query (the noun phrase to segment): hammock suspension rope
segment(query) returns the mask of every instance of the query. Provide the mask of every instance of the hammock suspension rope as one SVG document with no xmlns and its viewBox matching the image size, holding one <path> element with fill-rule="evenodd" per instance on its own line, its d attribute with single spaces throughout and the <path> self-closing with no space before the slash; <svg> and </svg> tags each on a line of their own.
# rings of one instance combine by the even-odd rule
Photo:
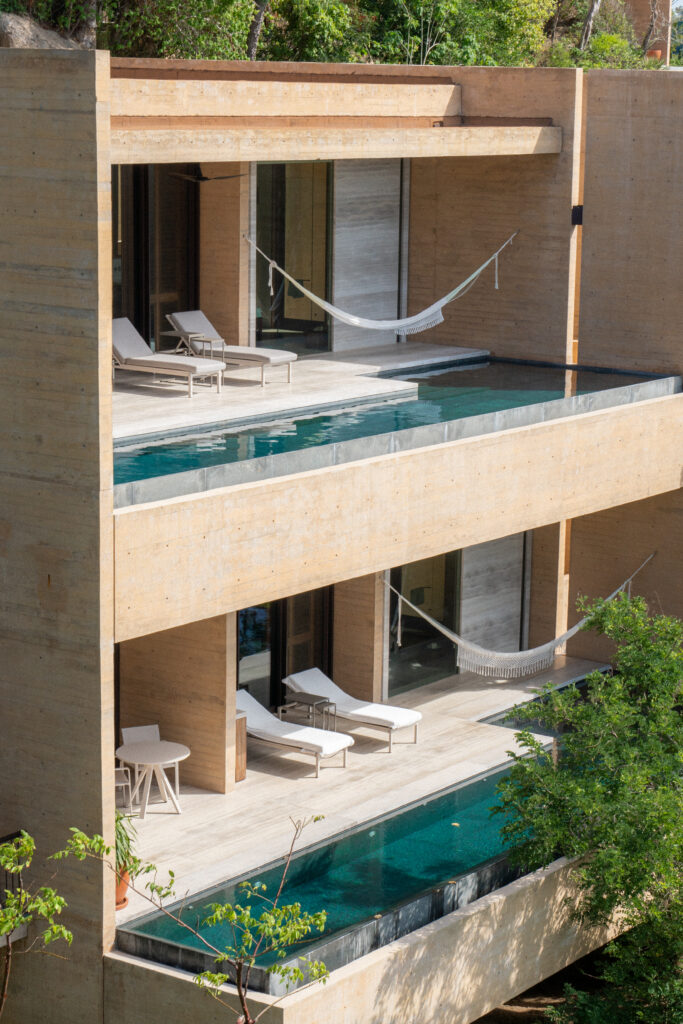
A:
<svg viewBox="0 0 683 1024">
<path fill-rule="evenodd" d="M 558 650 L 584 626 L 590 616 L 585 616 L 565 633 L 548 643 L 526 651 L 502 652 L 488 650 L 472 642 L 466 640 L 442 624 L 412 603 L 385 579 L 385 585 L 398 597 L 399 619 L 397 641 L 399 648 L 402 642 L 400 609 L 403 604 L 428 622 L 439 632 L 457 646 L 457 665 L 461 669 L 483 675 L 492 675 L 502 679 L 516 678 L 538 672 L 551 666 Z M 631 581 L 651 560 L 657 552 L 653 552 L 616 590 L 604 600 L 611 601 L 622 591 L 627 590 L 630 597 Z"/>
<path fill-rule="evenodd" d="M 294 278 L 275 261 L 259 248 L 253 240 L 244 233 L 243 238 L 268 264 L 269 270 L 268 283 L 270 295 L 274 296 L 273 271 L 276 270 L 302 294 L 336 319 L 356 328 L 374 330 L 390 330 L 402 335 L 418 333 L 443 322 L 443 307 L 466 293 L 474 284 L 489 265 L 494 262 L 495 289 L 499 288 L 498 262 L 500 253 L 510 244 L 519 232 L 515 231 L 482 265 L 448 294 L 419 313 L 406 318 L 391 320 L 376 320 L 363 318 L 347 312 L 331 304 L 304 287 L 302 283 Z"/>
</svg>

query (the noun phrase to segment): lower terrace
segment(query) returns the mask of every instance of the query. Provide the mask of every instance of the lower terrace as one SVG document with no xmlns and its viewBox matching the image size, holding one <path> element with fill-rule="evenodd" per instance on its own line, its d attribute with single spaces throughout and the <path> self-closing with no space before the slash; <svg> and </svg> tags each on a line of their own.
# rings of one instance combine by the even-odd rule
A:
<svg viewBox="0 0 683 1024">
<path fill-rule="evenodd" d="M 512 730 L 490 722 L 515 706 L 535 699 L 537 690 L 548 681 L 558 688 L 582 679 L 591 671 L 609 666 L 582 659 L 558 655 L 552 668 L 522 679 L 498 680 L 463 672 L 401 695 L 395 703 L 420 710 L 423 716 L 417 745 L 410 742 L 411 732 L 397 738 L 389 755 L 385 739 L 376 732 L 353 726 L 354 746 L 350 749 L 347 768 L 337 767 L 337 759 L 331 759 L 316 778 L 309 758 L 249 739 L 246 779 L 225 796 L 182 785 L 181 764 L 181 816 L 169 812 L 169 804 L 151 803 L 144 821 L 137 822 L 139 855 L 162 869 L 176 872 L 176 894 L 196 893 L 277 859 L 285 853 L 293 835 L 290 820 L 324 814 L 324 819 L 311 825 L 304 834 L 303 845 L 313 844 L 501 766 L 509 760 L 509 751 L 516 748 Z M 149 911 L 149 905 L 133 894 L 127 908 L 116 914 L 119 925 Z M 340 732 L 348 725 L 339 719 Z"/>
</svg>

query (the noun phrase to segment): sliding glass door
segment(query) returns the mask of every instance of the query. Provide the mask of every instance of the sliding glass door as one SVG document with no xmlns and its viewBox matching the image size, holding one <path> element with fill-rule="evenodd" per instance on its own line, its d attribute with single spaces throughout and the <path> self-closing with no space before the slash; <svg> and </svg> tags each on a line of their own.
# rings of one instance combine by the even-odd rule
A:
<svg viewBox="0 0 683 1024">
<path fill-rule="evenodd" d="M 259 248 L 310 291 L 323 298 L 327 298 L 330 201 L 330 173 L 328 163 L 261 164 L 257 170 L 257 241 Z M 275 270 L 272 277 L 273 295 L 268 265 L 260 255 L 256 258 L 256 345 L 285 349 L 302 355 L 329 350 L 328 316 Z"/>
<path fill-rule="evenodd" d="M 128 165 L 112 167 L 113 317 L 128 317 L 155 350 L 175 346 L 175 340 L 164 337 L 162 333 L 168 329 L 166 313 L 197 307 L 198 186 L 195 165 L 169 165 L 137 166 Z"/>
<path fill-rule="evenodd" d="M 389 696 L 437 681 L 457 672 L 456 659 L 458 648 L 425 620 L 404 605 L 399 618 L 398 597 L 391 591 L 390 608 L 390 637 L 388 690 Z M 458 630 L 460 578 L 460 552 L 452 552 L 440 556 L 408 564 L 391 570 L 391 584 L 414 605 L 451 629 Z"/>
<path fill-rule="evenodd" d="M 265 707 L 274 707 L 283 702 L 282 679 L 291 673 L 319 666 L 325 673 L 330 673 L 331 647 L 332 588 L 324 588 L 288 598 L 244 609 L 238 613 L 238 687 L 247 689 Z"/>
</svg>

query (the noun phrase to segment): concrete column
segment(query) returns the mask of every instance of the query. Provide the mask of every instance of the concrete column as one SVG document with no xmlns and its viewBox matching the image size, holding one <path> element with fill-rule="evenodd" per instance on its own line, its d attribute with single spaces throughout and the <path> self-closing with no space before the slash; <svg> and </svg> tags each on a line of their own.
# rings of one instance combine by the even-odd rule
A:
<svg viewBox="0 0 683 1024">
<path fill-rule="evenodd" d="M 248 163 L 213 163 L 202 165 L 202 172 L 207 178 L 224 178 L 199 184 L 200 227 L 199 242 L 199 303 L 204 313 L 228 344 L 249 345 L 249 270 L 250 248 L 241 236 L 249 230 L 249 204 L 250 176 Z"/>
<path fill-rule="evenodd" d="M 336 683 L 351 695 L 360 699 L 378 701 L 382 700 L 382 680 L 385 616 L 385 588 L 383 582 L 383 573 L 375 573 L 334 585 L 333 677 Z"/>
<path fill-rule="evenodd" d="M 120 649 L 120 718 L 122 727 L 159 723 L 161 738 L 186 744 L 193 752 L 180 768 L 181 782 L 215 792 L 226 793 L 234 787 L 235 771 L 236 617 L 234 612 L 123 642 Z"/>
<path fill-rule="evenodd" d="M 566 527 L 564 523 L 558 523 L 533 530 L 533 546 L 529 623 L 529 647 L 532 648 L 547 642 L 565 630 L 567 608 L 564 565 L 565 559 Z"/>
<path fill-rule="evenodd" d="M 73 947 L 55 942 L 54 955 L 15 956 L 3 1024 L 47 1020 L 52 1024 L 94 1024 L 102 1019 L 102 955 L 114 941 L 114 876 L 103 864 L 47 861 L 46 856 L 65 845 L 71 825 L 113 841 L 114 814 L 113 757 L 113 536 L 111 410 L 111 208 L 109 142 L 109 53 L 0 48 L 0 148 L 2 155 L 0 242 L 4 256 L 0 285 L 0 414 L 3 440 L 0 449 L 0 727 L 0 836 L 23 827 L 36 839 L 37 855 L 23 882 L 31 887 L 53 884 L 68 903 L 60 922 L 74 932 Z"/>
</svg>

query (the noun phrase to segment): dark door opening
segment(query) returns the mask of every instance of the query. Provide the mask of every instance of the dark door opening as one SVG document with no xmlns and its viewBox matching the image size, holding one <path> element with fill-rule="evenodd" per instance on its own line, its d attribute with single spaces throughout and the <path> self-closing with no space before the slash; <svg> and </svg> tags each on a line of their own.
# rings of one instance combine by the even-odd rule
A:
<svg viewBox="0 0 683 1024">
<path fill-rule="evenodd" d="M 283 703 L 284 689 L 281 681 L 290 673 L 316 666 L 328 674 L 331 668 L 332 630 L 332 587 L 327 587 L 281 600 L 266 603 L 241 610 L 237 615 L 238 641 L 238 687 L 247 689 L 265 707 L 275 707 Z"/>
</svg>

